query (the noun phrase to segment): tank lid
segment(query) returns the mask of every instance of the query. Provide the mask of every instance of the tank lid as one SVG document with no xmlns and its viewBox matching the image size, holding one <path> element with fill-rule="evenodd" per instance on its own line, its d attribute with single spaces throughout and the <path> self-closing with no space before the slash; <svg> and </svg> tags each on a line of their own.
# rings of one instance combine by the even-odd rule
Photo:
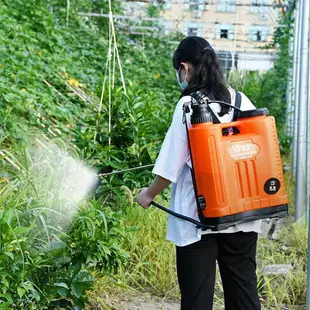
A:
<svg viewBox="0 0 310 310">
<path fill-rule="evenodd" d="M 207 104 L 193 104 L 192 106 L 192 110 L 193 112 L 191 116 L 191 124 L 196 124 L 209 122 L 213 122 L 212 116 Z"/>
<path fill-rule="evenodd" d="M 269 110 L 266 108 L 259 108 L 257 109 L 245 111 L 241 111 L 239 114 L 238 118 L 247 118 L 261 116 L 265 116 L 269 115 Z"/>
</svg>

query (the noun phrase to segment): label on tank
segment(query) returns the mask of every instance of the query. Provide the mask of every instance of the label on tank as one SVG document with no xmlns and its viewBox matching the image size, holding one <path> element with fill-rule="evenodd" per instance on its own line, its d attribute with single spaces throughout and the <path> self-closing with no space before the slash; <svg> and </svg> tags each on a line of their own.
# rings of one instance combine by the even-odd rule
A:
<svg viewBox="0 0 310 310">
<path fill-rule="evenodd" d="M 281 186 L 279 179 L 275 178 L 271 178 L 267 180 L 264 185 L 264 190 L 267 194 L 271 195 L 276 194 L 279 190 Z"/>
<path fill-rule="evenodd" d="M 235 160 L 239 160 L 246 159 L 254 157 L 259 154 L 259 149 L 258 145 L 251 142 L 247 143 L 243 143 L 235 142 L 230 146 L 228 151 L 231 158 Z"/>
</svg>

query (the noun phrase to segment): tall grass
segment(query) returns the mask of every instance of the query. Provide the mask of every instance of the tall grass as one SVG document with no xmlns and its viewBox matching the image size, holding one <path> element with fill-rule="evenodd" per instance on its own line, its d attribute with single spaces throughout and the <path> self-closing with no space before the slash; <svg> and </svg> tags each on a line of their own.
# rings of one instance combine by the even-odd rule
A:
<svg viewBox="0 0 310 310">
<path fill-rule="evenodd" d="M 132 232 L 128 235 L 125 245 L 127 251 L 132 254 L 130 264 L 122 273 L 122 278 L 132 286 L 140 290 L 147 290 L 157 295 L 164 296 L 178 296 L 178 288 L 175 273 L 175 247 L 165 239 L 167 216 L 157 209 L 153 208 L 146 210 L 135 205 L 131 208 L 127 208 L 126 213 L 126 225 L 133 228 Z"/>
</svg>

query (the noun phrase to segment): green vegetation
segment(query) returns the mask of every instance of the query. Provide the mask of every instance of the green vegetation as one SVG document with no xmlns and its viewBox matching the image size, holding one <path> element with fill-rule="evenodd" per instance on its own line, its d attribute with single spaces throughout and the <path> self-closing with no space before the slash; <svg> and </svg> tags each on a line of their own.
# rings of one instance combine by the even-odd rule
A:
<svg viewBox="0 0 310 310">
<path fill-rule="evenodd" d="M 165 241 L 166 215 L 155 209 L 143 210 L 135 205 L 134 198 L 139 188 L 147 185 L 152 177 L 150 171 L 142 170 L 102 178 L 99 187 L 77 206 L 66 196 L 58 196 L 65 177 L 62 162 L 63 154 L 69 154 L 75 161 L 82 160 L 96 172 L 108 172 L 153 163 L 168 127 L 179 92 L 171 62 L 171 55 L 174 47 L 170 42 L 171 38 L 141 40 L 135 37 L 117 35 L 118 47 L 125 78 L 125 92 L 117 62 L 111 57 L 111 66 L 106 66 L 109 46 L 109 25 L 107 19 L 81 17 L 77 12 L 86 11 L 108 12 L 107 1 L 5 0 L 0 3 L 0 239 L 0 309 L 43 309 L 83 307 L 90 300 L 100 299 L 104 305 L 103 291 L 113 291 L 117 287 L 130 287 L 140 291 L 146 290 L 160 296 L 178 297 L 173 245 Z M 281 241 L 259 240 L 259 267 L 272 263 L 294 263 L 294 273 L 288 276 L 261 277 L 261 295 L 267 309 L 278 309 L 282 303 L 292 307 L 305 301 L 306 231 L 304 227 L 290 226 L 281 233 Z M 284 77 L 289 63 L 280 62 L 286 55 L 281 53 L 275 69 L 263 75 L 253 73 L 242 78 L 235 71 L 230 77 L 231 84 L 248 95 L 257 106 L 268 107 L 277 118 L 283 154 L 288 155 L 287 139 L 283 134 L 286 81 Z M 52 151 L 52 161 L 37 155 L 38 141 Z M 277 33 L 275 37 L 283 52 L 286 48 L 288 33 Z M 222 303 L 222 292 L 218 281 L 216 303 Z M 114 13 L 121 10 L 119 1 L 112 0 Z M 290 194 L 294 190 L 288 175 L 287 184 Z M 168 191 L 161 198 L 163 203 L 167 204 Z M 154 8 L 150 8 L 150 14 L 159 14 Z M 283 242 L 288 249 L 283 251 Z M 113 107 L 109 111 L 109 101 Z"/>
</svg>

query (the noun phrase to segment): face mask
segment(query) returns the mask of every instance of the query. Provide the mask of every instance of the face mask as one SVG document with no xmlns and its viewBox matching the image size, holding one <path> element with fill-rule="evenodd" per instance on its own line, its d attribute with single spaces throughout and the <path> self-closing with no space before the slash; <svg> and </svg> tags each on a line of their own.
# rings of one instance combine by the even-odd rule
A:
<svg viewBox="0 0 310 310">
<path fill-rule="evenodd" d="M 187 72 L 186 71 L 185 80 L 182 82 L 181 83 L 180 76 L 180 71 L 181 67 L 176 73 L 177 80 L 179 85 L 181 89 L 182 90 L 186 89 L 188 86 L 189 85 L 187 81 L 186 80 L 187 76 Z"/>
</svg>

